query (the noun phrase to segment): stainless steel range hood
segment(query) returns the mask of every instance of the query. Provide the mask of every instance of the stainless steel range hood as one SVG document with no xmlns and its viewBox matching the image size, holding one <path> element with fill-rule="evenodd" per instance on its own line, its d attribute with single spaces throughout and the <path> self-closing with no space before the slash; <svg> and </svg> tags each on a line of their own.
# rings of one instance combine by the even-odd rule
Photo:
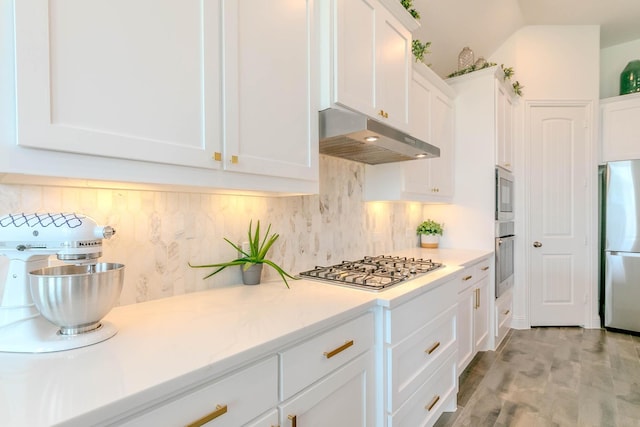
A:
<svg viewBox="0 0 640 427">
<path fill-rule="evenodd" d="M 426 158 L 439 157 L 440 153 L 439 148 L 411 136 L 361 114 L 335 108 L 330 108 L 319 112 L 320 153 L 373 165 Z"/>
</svg>

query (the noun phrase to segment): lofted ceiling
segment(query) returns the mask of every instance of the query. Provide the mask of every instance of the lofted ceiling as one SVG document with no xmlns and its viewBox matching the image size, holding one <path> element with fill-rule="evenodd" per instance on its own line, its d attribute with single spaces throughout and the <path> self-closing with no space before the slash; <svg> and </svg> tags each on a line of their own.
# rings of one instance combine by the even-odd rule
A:
<svg viewBox="0 0 640 427">
<path fill-rule="evenodd" d="M 413 0 L 413 7 L 421 13 L 420 28 L 414 32 L 414 37 L 424 42 L 432 41 L 431 53 L 425 56 L 425 62 L 431 64 L 433 70 L 443 77 L 457 69 L 457 56 L 463 47 L 468 46 L 474 51 L 476 59 L 480 56 L 488 57 L 507 39 L 516 31 L 525 25 L 601 25 L 601 47 L 607 47 L 633 40 L 640 39 L 640 0 L 440 0 Z"/>
</svg>

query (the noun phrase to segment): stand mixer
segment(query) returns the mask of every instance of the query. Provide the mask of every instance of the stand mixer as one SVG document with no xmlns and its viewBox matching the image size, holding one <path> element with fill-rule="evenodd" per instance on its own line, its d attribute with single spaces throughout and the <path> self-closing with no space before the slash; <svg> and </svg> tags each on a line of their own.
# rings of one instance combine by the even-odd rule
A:
<svg viewBox="0 0 640 427">
<path fill-rule="evenodd" d="M 117 301 L 121 290 L 124 265 L 117 264 L 97 264 L 96 260 L 102 255 L 102 239 L 110 239 L 116 232 L 111 226 L 98 226 L 94 220 L 84 215 L 72 213 L 11 214 L 0 217 L 0 254 L 10 259 L 6 280 L 0 283 L 0 352 L 37 353 L 67 350 L 97 343 L 112 337 L 118 331 L 110 322 L 99 322 Z M 69 264 L 58 267 L 47 267 L 50 255 L 56 255 L 57 259 Z M 78 316 L 83 317 L 82 324 L 76 324 Z M 96 305 L 107 305 L 96 310 Z"/>
</svg>

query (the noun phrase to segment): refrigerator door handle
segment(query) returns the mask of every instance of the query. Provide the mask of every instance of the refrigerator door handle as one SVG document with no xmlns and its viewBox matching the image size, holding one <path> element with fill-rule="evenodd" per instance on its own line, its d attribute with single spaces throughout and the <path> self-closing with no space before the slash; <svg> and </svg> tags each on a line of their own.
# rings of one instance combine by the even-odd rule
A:
<svg viewBox="0 0 640 427">
<path fill-rule="evenodd" d="M 613 251 L 604 251 L 608 254 L 612 256 L 616 256 L 635 257 L 640 257 L 640 253 L 633 252 Z"/>
</svg>

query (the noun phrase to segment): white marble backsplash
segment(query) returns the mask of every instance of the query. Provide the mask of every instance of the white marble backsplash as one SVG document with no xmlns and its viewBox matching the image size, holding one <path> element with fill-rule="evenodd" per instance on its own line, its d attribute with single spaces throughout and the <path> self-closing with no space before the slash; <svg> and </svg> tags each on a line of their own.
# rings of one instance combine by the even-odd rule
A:
<svg viewBox="0 0 640 427">
<path fill-rule="evenodd" d="M 101 225 L 110 225 L 118 231 L 113 238 L 104 242 L 103 262 L 117 262 L 125 264 L 125 282 L 120 301 L 124 305 L 217 287 L 241 282 L 239 267 L 229 268 L 206 280 L 201 279 L 212 270 L 190 268 L 187 263 L 204 264 L 228 261 L 236 256 L 235 251 L 223 238 L 236 242 L 247 241 L 248 222 L 260 220 L 263 231 L 271 222 L 272 231 L 281 235 L 267 256 L 293 275 L 318 265 L 327 265 L 368 255 L 381 254 L 416 246 L 418 241 L 414 230 L 422 220 L 422 205 L 417 203 L 363 202 L 364 165 L 346 160 L 320 156 L 320 194 L 311 196 L 265 197 L 111 189 L 96 189 L 17 185 L 0 185 L 0 214 L 23 212 L 79 212 L 92 217 Z M 279 275 L 272 268 L 264 267 L 263 280 L 279 280 Z M 6 270 L 6 257 L 0 257 L 0 273 Z"/>
</svg>

